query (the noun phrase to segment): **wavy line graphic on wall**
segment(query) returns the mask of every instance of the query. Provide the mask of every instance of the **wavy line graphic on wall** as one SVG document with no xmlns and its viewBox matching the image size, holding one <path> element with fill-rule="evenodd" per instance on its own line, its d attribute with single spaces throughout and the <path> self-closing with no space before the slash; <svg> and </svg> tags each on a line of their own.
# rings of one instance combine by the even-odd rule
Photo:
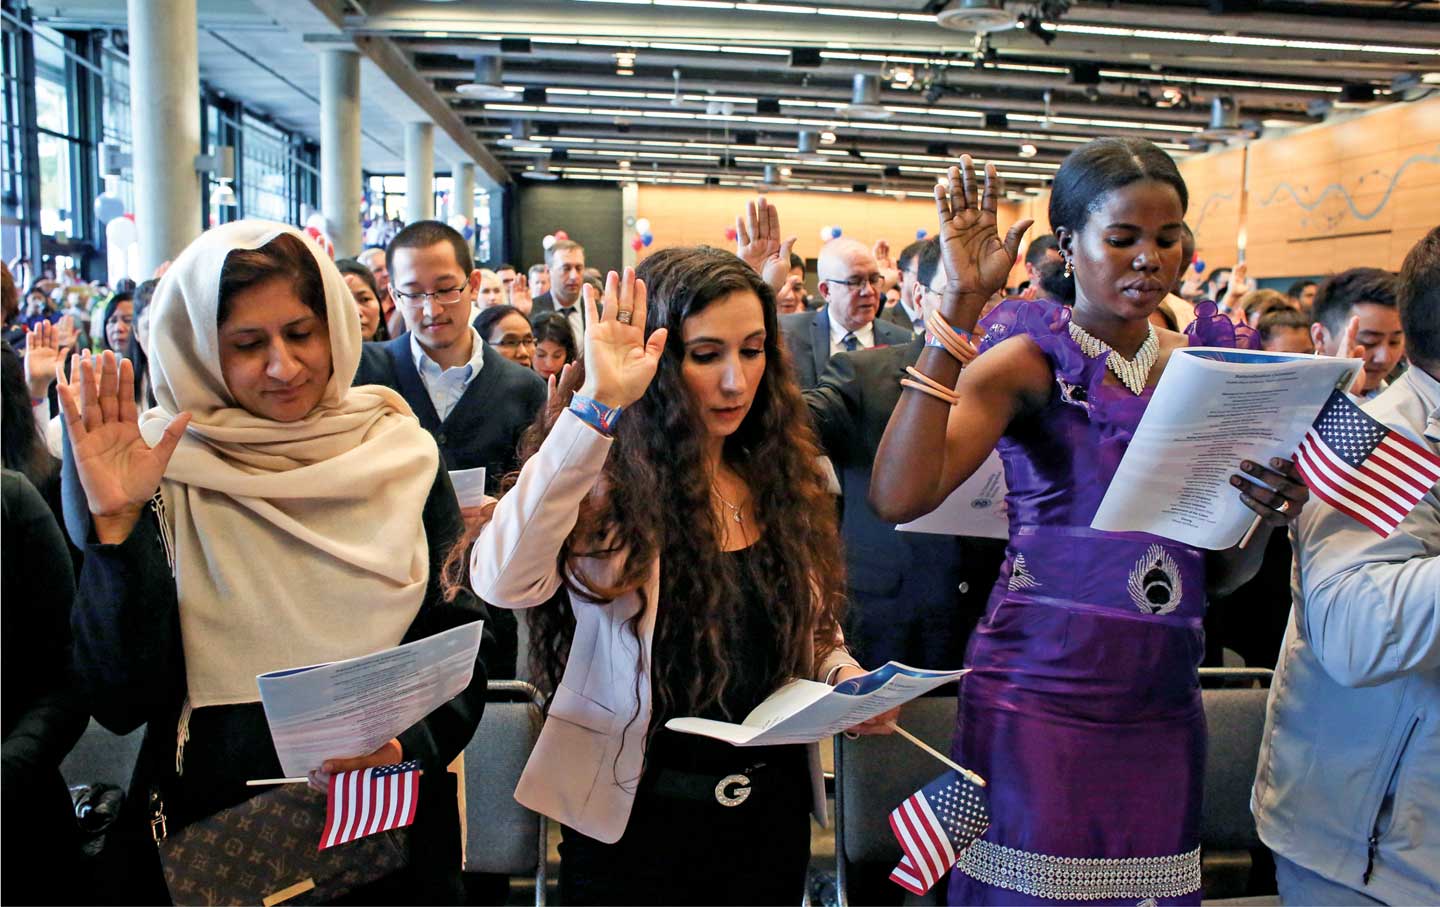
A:
<svg viewBox="0 0 1440 907">
<path fill-rule="evenodd" d="M 1286 192 L 1302 210 L 1313 213 L 1333 194 L 1338 193 L 1355 219 L 1363 221 L 1372 220 L 1385 208 L 1401 178 L 1413 166 L 1424 164 L 1440 165 L 1440 153 L 1434 154 L 1420 153 L 1405 159 L 1390 178 L 1382 197 L 1373 209 L 1367 212 L 1360 210 L 1350 193 L 1341 183 L 1332 183 L 1324 187 L 1312 201 L 1307 202 L 1299 193 L 1308 187 L 1297 190 L 1287 182 L 1278 183 L 1266 198 L 1259 202 L 1259 206 L 1266 207 L 1276 203 L 1276 197 Z M 1346 211 L 1342 210 L 1332 214 L 1318 214 L 1322 221 L 1320 228 L 1324 230 L 1332 230 L 1346 218 Z M 1383 177 L 1383 171 L 1376 169 L 1359 177 L 1356 183 L 1363 183 L 1370 177 Z M 1307 227 L 1311 225 L 1309 216 L 1301 219 L 1300 226 Z"/>
<path fill-rule="evenodd" d="M 1207 197 L 1201 206 L 1194 222 L 1190 224 L 1192 232 L 1198 234 L 1205 219 L 1214 207 L 1225 201 L 1233 200 L 1233 193 L 1224 193 L 1216 192 Z"/>
</svg>

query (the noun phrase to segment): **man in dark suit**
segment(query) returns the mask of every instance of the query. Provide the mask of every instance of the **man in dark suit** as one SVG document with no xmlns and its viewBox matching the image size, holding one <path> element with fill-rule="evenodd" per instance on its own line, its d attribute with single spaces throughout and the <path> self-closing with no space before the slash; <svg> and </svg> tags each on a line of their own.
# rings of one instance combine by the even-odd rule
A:
<svg viewBox="0 0 1440 907">
<path fill-rule="evenodd" d="M 783 316 L 779 324 L 791 355 L 801 389 L 815 387 L 834 353 L 903 344 L 911 339 L 911 332 L 887 322 L 875 322 L 881 303 L 880 291 L 884 278 L 871 251 L 855 240 L 841 238 L 827 243 L 821 250 L 817 268 L 819 293 L 827 303 L 822 310 Z"/>
<path fill-rule="evenodd" d="M 560 240 L 555 242 L 547 253 L 547 265 L 550 281 L 550 290 L 534 298 L 530 317 L 534 319 L 547 312 L 559 312 L 565 315 L 575 337 L 577 348 L 583 349 L 583 337 L 585 325 L 584 308 L 581 299 L 585 268 L 585 250 L 579 243 L 569 240 Z"/>
<path fill-rule="evenodd" d="M 804 393 L 816 431 L 840 478 L 843 496 L 842 528 L 851 605 L 845 629 L 847 642 L 863 666 L 871 669 L 893 659 L 919 668 L 948 669 L 962 666 L 967 638 L 980 617 L 1003 562 L 1006 541 L 896 531 L 894 524 L 881 520 L 868 503 L 871 472 L 882 435 L 901 394 L 905 368 L 916 363 L 926 340 L 921 334 L 906 344 L 836 354 L 816 387 Z M 917 281 L 912 285 L 912 306 L 918 312 L 937 305 L 946 278 L 939 264 L 938 242 L 930 239 L 918 253 Z"/>
<path fill-rule="evenodd" d="M 471 325 L 472 304 L 481 282 L 466 242 L 456 230 L 438 221 L 420 221 L 405 227 L 387 248 L 387 264 L 391 277 L 390 290 L 408 331 L 391 341 L 364 344 L 354 384 L 380 384 L 396 390 L 406 399 L 423 427 L 434 436 L 448 470 L 485 467 L 487 492 L 497 494 L 503 476 L 518 469 L 517 448 L 522 433 L 533 421 L 546 400 L 546 385 L 534 372 L 507 359 L 483 342 Z M 492 607 L 490 619 L 501 647 L 500 664 L 490 666 L 492 677 L 514 677 L 517 627 L 512 612 Z"/>
<path fill-rule="evenodd" d="M 917 256 L 927 241 L 922 239 L 911 243 L 902 250 L 896 262 L 900 277 L 900 299 L 897 303 L 882 310 L 879 319 L 889 322 L 917 334 L 923 333 L 923 319 L 918 308 L 913 308 L 911 304 L 917 279 Z"/>
</svg>

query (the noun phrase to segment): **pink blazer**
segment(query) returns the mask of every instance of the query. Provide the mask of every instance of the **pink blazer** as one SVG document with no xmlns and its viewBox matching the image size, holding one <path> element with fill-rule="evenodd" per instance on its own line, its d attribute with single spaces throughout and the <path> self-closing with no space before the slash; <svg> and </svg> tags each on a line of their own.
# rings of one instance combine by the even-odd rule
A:
<svg viewBox="0 0 1440 907">
<path fill-rule="evenodd" d="M 605 843 L 620 839 L 627 825 L 642 768 L 644 739 L 651 715 L 649 672 L 636 676 L 641 645 L 648 665 L 657 610 L 660 573 L 658 559 L 641 589 L 604 604 L 571 593 L 577 628 L 565 671 L 538 740 L 514 794 L 520 803 Z M 502 498 L 472 550 L 471 579 L 475 593 L 487 603 L 512 610 L 543 605 L 562 584 L 556 555 L 576 523 L 579 506 L 599 477 L 612 441 L 566 411 L 539 450 L 525 465 L 515 487 Z M 825 822 L 825 803 L 818 745 L 809 747 L 816 821 Z M 615 575 L 615 559 L 585 562 L 585 572 L 603 584 Z M 816 679 L 823 679 L 834 666 L 855 662 L 842 645 L 818 669 Z M 624 624 L 638 613 L 639 640 Z"/>
</svg>

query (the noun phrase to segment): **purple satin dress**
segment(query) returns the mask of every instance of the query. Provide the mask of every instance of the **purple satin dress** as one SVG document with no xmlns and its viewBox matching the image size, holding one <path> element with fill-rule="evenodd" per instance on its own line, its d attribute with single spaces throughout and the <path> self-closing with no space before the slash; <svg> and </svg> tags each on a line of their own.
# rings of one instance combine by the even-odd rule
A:
<svg viewBox="0 0 1440 907">
<path fill-rule="evenodd" d="M 983 619 L 972 637 L 959 702 L 954 758 L 988 779 L 991 827 L 963 854 L 949 881 L 948 903 L 961 905 L 1086 903 L 1199 904 L 1200 896 L 1199 825 L 1206 738 L 1197 668 L 1204 653 L 1205 563 L 1203 551 L 1146 534 L 1097 532 L 1089 526 L 1151 396 L 1150 388 L 1138 397 L 1117 382 L 1107 384 L 1104 357 L 1087 359 L 1068 334 L 1069 310 L 1052 302 L 1009 300 L 987 316 L 987 347 L 1018 333 L 1030 334 L 1052 363 L 1057 387 L 1045 409 L 1011 423 L 998 446 L 1007 473 L 1010 534 L 1007 557 Z M 1190 341 L 1196 345 L 1252 345 L 1210 307 L 1201 311 Z"/>
</svg>

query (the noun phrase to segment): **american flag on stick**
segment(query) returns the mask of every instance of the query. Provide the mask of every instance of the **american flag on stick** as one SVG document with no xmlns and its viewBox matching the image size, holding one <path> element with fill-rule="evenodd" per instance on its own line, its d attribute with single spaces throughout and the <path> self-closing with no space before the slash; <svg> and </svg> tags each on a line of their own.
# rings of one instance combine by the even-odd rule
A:
<svg viewBox="0 0 1440 907">
<path fill-rule="evenodd" d="M 1365 525 L 1383 537 L 1391 534 L 1440 478 L 1440 457 L 1369 416 L 1343 393 L 1334 392 L 1301 443 L 1294 462 L 1309 489 L 1321 500 Z"/>
<path fill-rule="evenodd" d="M 413 760 L 396 764 L 333 774 L 330 780 L 326 823 L 321 835 L 320 850 L 346 843 L 373 834 L 410 825 L 415 817 L 420 769 L 420 761 Z"/>
<path fill-rule="evenodd" d="M 910 796 L 891 812 L 889 822 L 903 852 L 901 860 L 889 878 L 915 895 L 923 895 L 948 873 L 965 849 L 989 827 L 988 803 L 984 788 L 952 769 Z"/>
</svg>

